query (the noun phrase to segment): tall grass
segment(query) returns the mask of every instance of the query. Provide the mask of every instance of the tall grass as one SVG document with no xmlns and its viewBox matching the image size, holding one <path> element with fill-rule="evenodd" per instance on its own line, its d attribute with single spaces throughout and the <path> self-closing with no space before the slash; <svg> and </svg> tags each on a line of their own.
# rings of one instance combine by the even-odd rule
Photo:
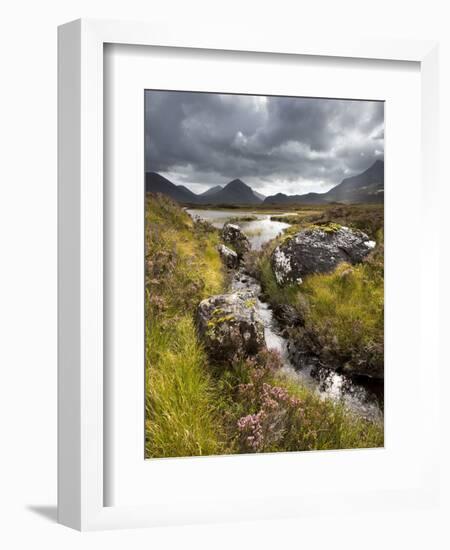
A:
<svg viewBox="0 0 450 550">
<path fill-rule="evenodd" d="M 159 323 L 151 320 L 147 325 L 146 344 L 147 367 L 146 372 L 146 457 L 175 457 L 217 454 L 223 447 L 220 440 L 223 435 L 220 421 L 215 410 L 214 404 L 216 400 L 215 387 L 208 372 L 205 352 L 198 343 L 191 316 L 181 316 L 169 331 Z"/>
<path fill-rule="evenodd" d="M 322 354 L 328 354 L 332 359 L 338 357 L 351 373 L 353 364 L 363 361 L 369 364 L 376 370 L 383 370 L 384 320 L 384 292 L 382 280 L 370 275 L 373 270 L 367 265 L 351 266 L 342 263 L 333 273 L 326 275 L 314 275 L 306 279 L 302 291 L 308 297 L 308 305 L 304 312 L 305 330 L 313 334 L 317 342 L 317 346 L 322 349 Z"/>
<path fill-rule="evenodd" d="M 371 421 L 358 417 L 347 410 L 344 404 L 325 399 L 310 390 L 287 378 L 283 378 L 276 383 L 288 390 L 291 395 L 297 397 L 305 411 L 303 423 L 300 430 L 289 434 L 289 438 L 284 442 L 285 450 L 323 450 L 382 447 L 384 443 L 384 428 L 382 422 Z"/>
<path fill-rule="evenodd" d="M 220 452 L 222 435 L 221 423 L 216 412 L 216 400 L 215 390 L 204 350 L 198 341 L 193 321 L 194 309 L 202 298 L 224 290 L 225 276 L 217 249 L 218 233 L 200 222 L 194 223 L 187 213 L 165 196 L 147 196 L 146 211 L 146 441 L 145 449 L 147 458 L 214 454 Z"/>
</svg>

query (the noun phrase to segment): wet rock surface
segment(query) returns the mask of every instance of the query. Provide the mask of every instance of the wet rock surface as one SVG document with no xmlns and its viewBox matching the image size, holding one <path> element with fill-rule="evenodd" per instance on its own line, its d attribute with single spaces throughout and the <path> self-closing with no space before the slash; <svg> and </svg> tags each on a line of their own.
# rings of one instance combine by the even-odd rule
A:
<svg viewBox="0 0 450 550">
<path fill-rule="evenodd" d="M 214 361 L 221 363 L 228 363 L 234 360 L 254 355 L 265 347 L 264 327 L 256 309 L 256 298 L 253 292 L 245 291 L 236 291 L 230 293 L 213 296 L 201 301 L 197 309 L 197 327 L 208 354 Z"/>
<path fill-rule="evenodd" d="M 327 228 L 315 227 L 306 229 L 287 239 L 276 247 L 271 257 L 271 265 L 278 284 L 282 285 L 296 283 L 301 284 L 304 277 L 314 273 L 326 273 L 332 271 L 342 262 L 354 264 L 361 262 L 376 245 L 364 232 L 357 230 L 353 230 L 347 227 L 340 226 L 333 228 Z"/>
<path fill-rule="evenodd" d="M 287 327 L 295 327 L 303 325 L 303 320 L 298 311 L 293 306 L 285 304 L 275 304 L 274 307 L 274 313 L 282 326 Z"/>
<path fill-rule="evenodd" d="M 221 237 L 224 242 L 228 244 L 232 245 L 237 255 L 240 259 L 249 251 L 251 247 L 250 242 L 246 235 L 242 231 L 238 225 L 230 223 L 226 223 L 223 227 L 221 233 Z"/>
</svg>

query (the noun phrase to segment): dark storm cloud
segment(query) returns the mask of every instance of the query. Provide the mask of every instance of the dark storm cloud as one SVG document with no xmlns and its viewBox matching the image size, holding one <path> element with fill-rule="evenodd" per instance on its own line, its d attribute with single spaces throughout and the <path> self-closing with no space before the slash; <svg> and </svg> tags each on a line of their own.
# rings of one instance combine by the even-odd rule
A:
<svg viewBox="0 0 450 550">
<path fill-rule="evenodd" d="M 176 183 L 187 184 L 192 190 L 199 192 L 211 186 L 225 183 L 235 178 L 240 178 L 257 190 L 269 194 L 281 191 L 288 193 L 302 193 L 310 191 L 325 191 L 346 177 L 362 171 L 378 158 L 384 158 L 384 107 L 382 102 L 247 96 L 196 93 L 147 91 L 145 105 L 145 144 L 146 170 L 160 172 Z"/>
</svg>

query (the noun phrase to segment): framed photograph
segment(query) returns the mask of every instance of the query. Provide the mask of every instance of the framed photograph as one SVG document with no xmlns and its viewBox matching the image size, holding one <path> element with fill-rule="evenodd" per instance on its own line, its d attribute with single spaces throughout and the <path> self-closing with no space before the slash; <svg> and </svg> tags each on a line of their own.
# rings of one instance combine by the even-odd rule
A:
<svg viewBox="0 0 450 550">
<path fill-rule="evenodd" d="M 146 459 L 154 458 L 384 447 L 384 101 L 151 90 L 144 91 L 145 138 L 145 271 Z"/>
<path fill-rule="evenodd" d="M 230 38 L 226 29 L 210 29 L 201 37 L 181 27 L 166 29 L 147 23 L 80 20 L 59 27 L 59 496 L 59 522 L 81 530 L 297 516 L 343 510 L 432 506 L 437 497 L 437 375 L 438 250 L 435 236 L 437 123 L 437 45 L 431 42 L 371 40 L 354 41 L 260 36 L 255 32 Z"/>
</svg>

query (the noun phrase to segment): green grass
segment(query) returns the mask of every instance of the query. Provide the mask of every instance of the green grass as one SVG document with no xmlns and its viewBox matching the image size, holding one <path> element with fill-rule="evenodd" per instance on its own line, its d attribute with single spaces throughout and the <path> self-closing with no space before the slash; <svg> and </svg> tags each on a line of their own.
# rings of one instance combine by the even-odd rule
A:
<svg viewBox="0 0 450 550">
<path fill-rule="evenodd" d="M 322 450 L 383 447 L 384 443 L 384 428 L 382 423 L 369 421 L 358 417 L 348 412 L 343 404 L 330 401 L 322 398 L 308 389 L 291 380 L 285 378 L 277 381 L 278 385 L 286 388 L 290 394 L 298 398 L 306 412 L 300 431 L 288 434 L 284 443 L 286 450 Z"/>
<path fill-rule="evenodd" d="M 221 449 L 221 424 L 215 412 L 215 388 L 210 375 L 205 353 L 198 341 L 193 321 L 193 312 L 199 301 L 205 297 L 223 291 L 226 281 L 219 255 L 216 248 L 219 241 L 217 232 L 206 224 L 193 222 L 187 214 L 168 198 L 159 196 L 148 196 L 146 206 L 146 443 L 145 447 L 146 457 L 192 456 L 218 453 Z"/>
<path fill-rule="evenodd" d="M 299 295 L 299 289 L 298 285 L 291 285 L 280 287 L 276 281 L 270 262 L 270 248 L 262 258 L 259 264 L 259 277 L 261 281 L 264 294 L 269 300 L 274 305 L 288 304 L 295 305 Z"/>
<path fill-rule="evenodd" d="M 280 222 L 291 224 L 298 224 L 301 220 L 300 216 L 296 214 L 288 214 L 284 215 L 271 215 L 270 218 L 271 221 Z"/>
<path fill-rule="evenodd" d="M 300 223 L 306 219 L 308 219 L 312 216 L 317 216 L 321 215 L 321 210 L 303 209 L 304 210 L 299 210 L 294 213 L 285 214 L 279 215 L 271 215 L 270 217 L 271 221 L 277 221 L 295 225 Z"/>
<path fill-rule="evenodd" d="M 321 349 L 322 355 L 328 355 L 331 360 L 338 359 L 350 373 L 358 362 L 366 362 L 372 370 L 381 371 L 383 366 L 384 322 L 384 286 L 381 266 L 380 272 L 372 263 L 363 263 L 356 266 L 342 264 L 332 273 L 325 275 L 313 275 L 305 279 L 302 292 L 307 298 L 307 306 L 304 313 L 305 323 L 305 331 L 315 336 L 317 348 Z"/>
<path fill-rule="evenodd" d="M 323 225 L 338 224 L 361 230 L 368 234 L 371 238 L 375 238 L 378 232 L 384 228 L 384 206 L 379 204 L 370 204 L 368 205 L 329 205 L 321 208 L 315 213 L 303 217 L 301 221 L 311 224 Z"/>
<path fill-rule="evenodd" d="M 373 239 L 378 231 L 383 229 L 384 215 L 384 206 L 379 204 L 356 205 L 332 204 L 330 205 L 316 205 L 313 207 L 307 207 L 287 206 L 286 212 L 291 211 L 286 215 L 272 214 L 270 220 L 289 223 L 294 227 L 290 229 L 296 231 L 311 225 L 331 226 L 329 224 L 335 224 L 347 226 L 364 231 Z"/>
<path fill-rule="evenodd" d="M 229 218 L 228 223 L 233 223 L 238 224 L 241 222 L 249 222 L 258 220 L 258 217 L 254 215 L 245 215 L 243 214 L 241 215 Z"/>
<path fill-rule="evenodd" d="M 156 321 L 147 324 L 146 343 L 147 364 L 146 383 L 146 457 L 175 457 L 217 454 L 221 452 L 223 446 L 221 442 L 222 430 L 221 423 L 216 413 L 214 404 L 216 400 L 215 387 L 208 372 L 207 358 L 204 351 L 197 341 L 194 325 L 190 316 L 181 316 L 173 325 L 170 331 Z"/>
</svg>

